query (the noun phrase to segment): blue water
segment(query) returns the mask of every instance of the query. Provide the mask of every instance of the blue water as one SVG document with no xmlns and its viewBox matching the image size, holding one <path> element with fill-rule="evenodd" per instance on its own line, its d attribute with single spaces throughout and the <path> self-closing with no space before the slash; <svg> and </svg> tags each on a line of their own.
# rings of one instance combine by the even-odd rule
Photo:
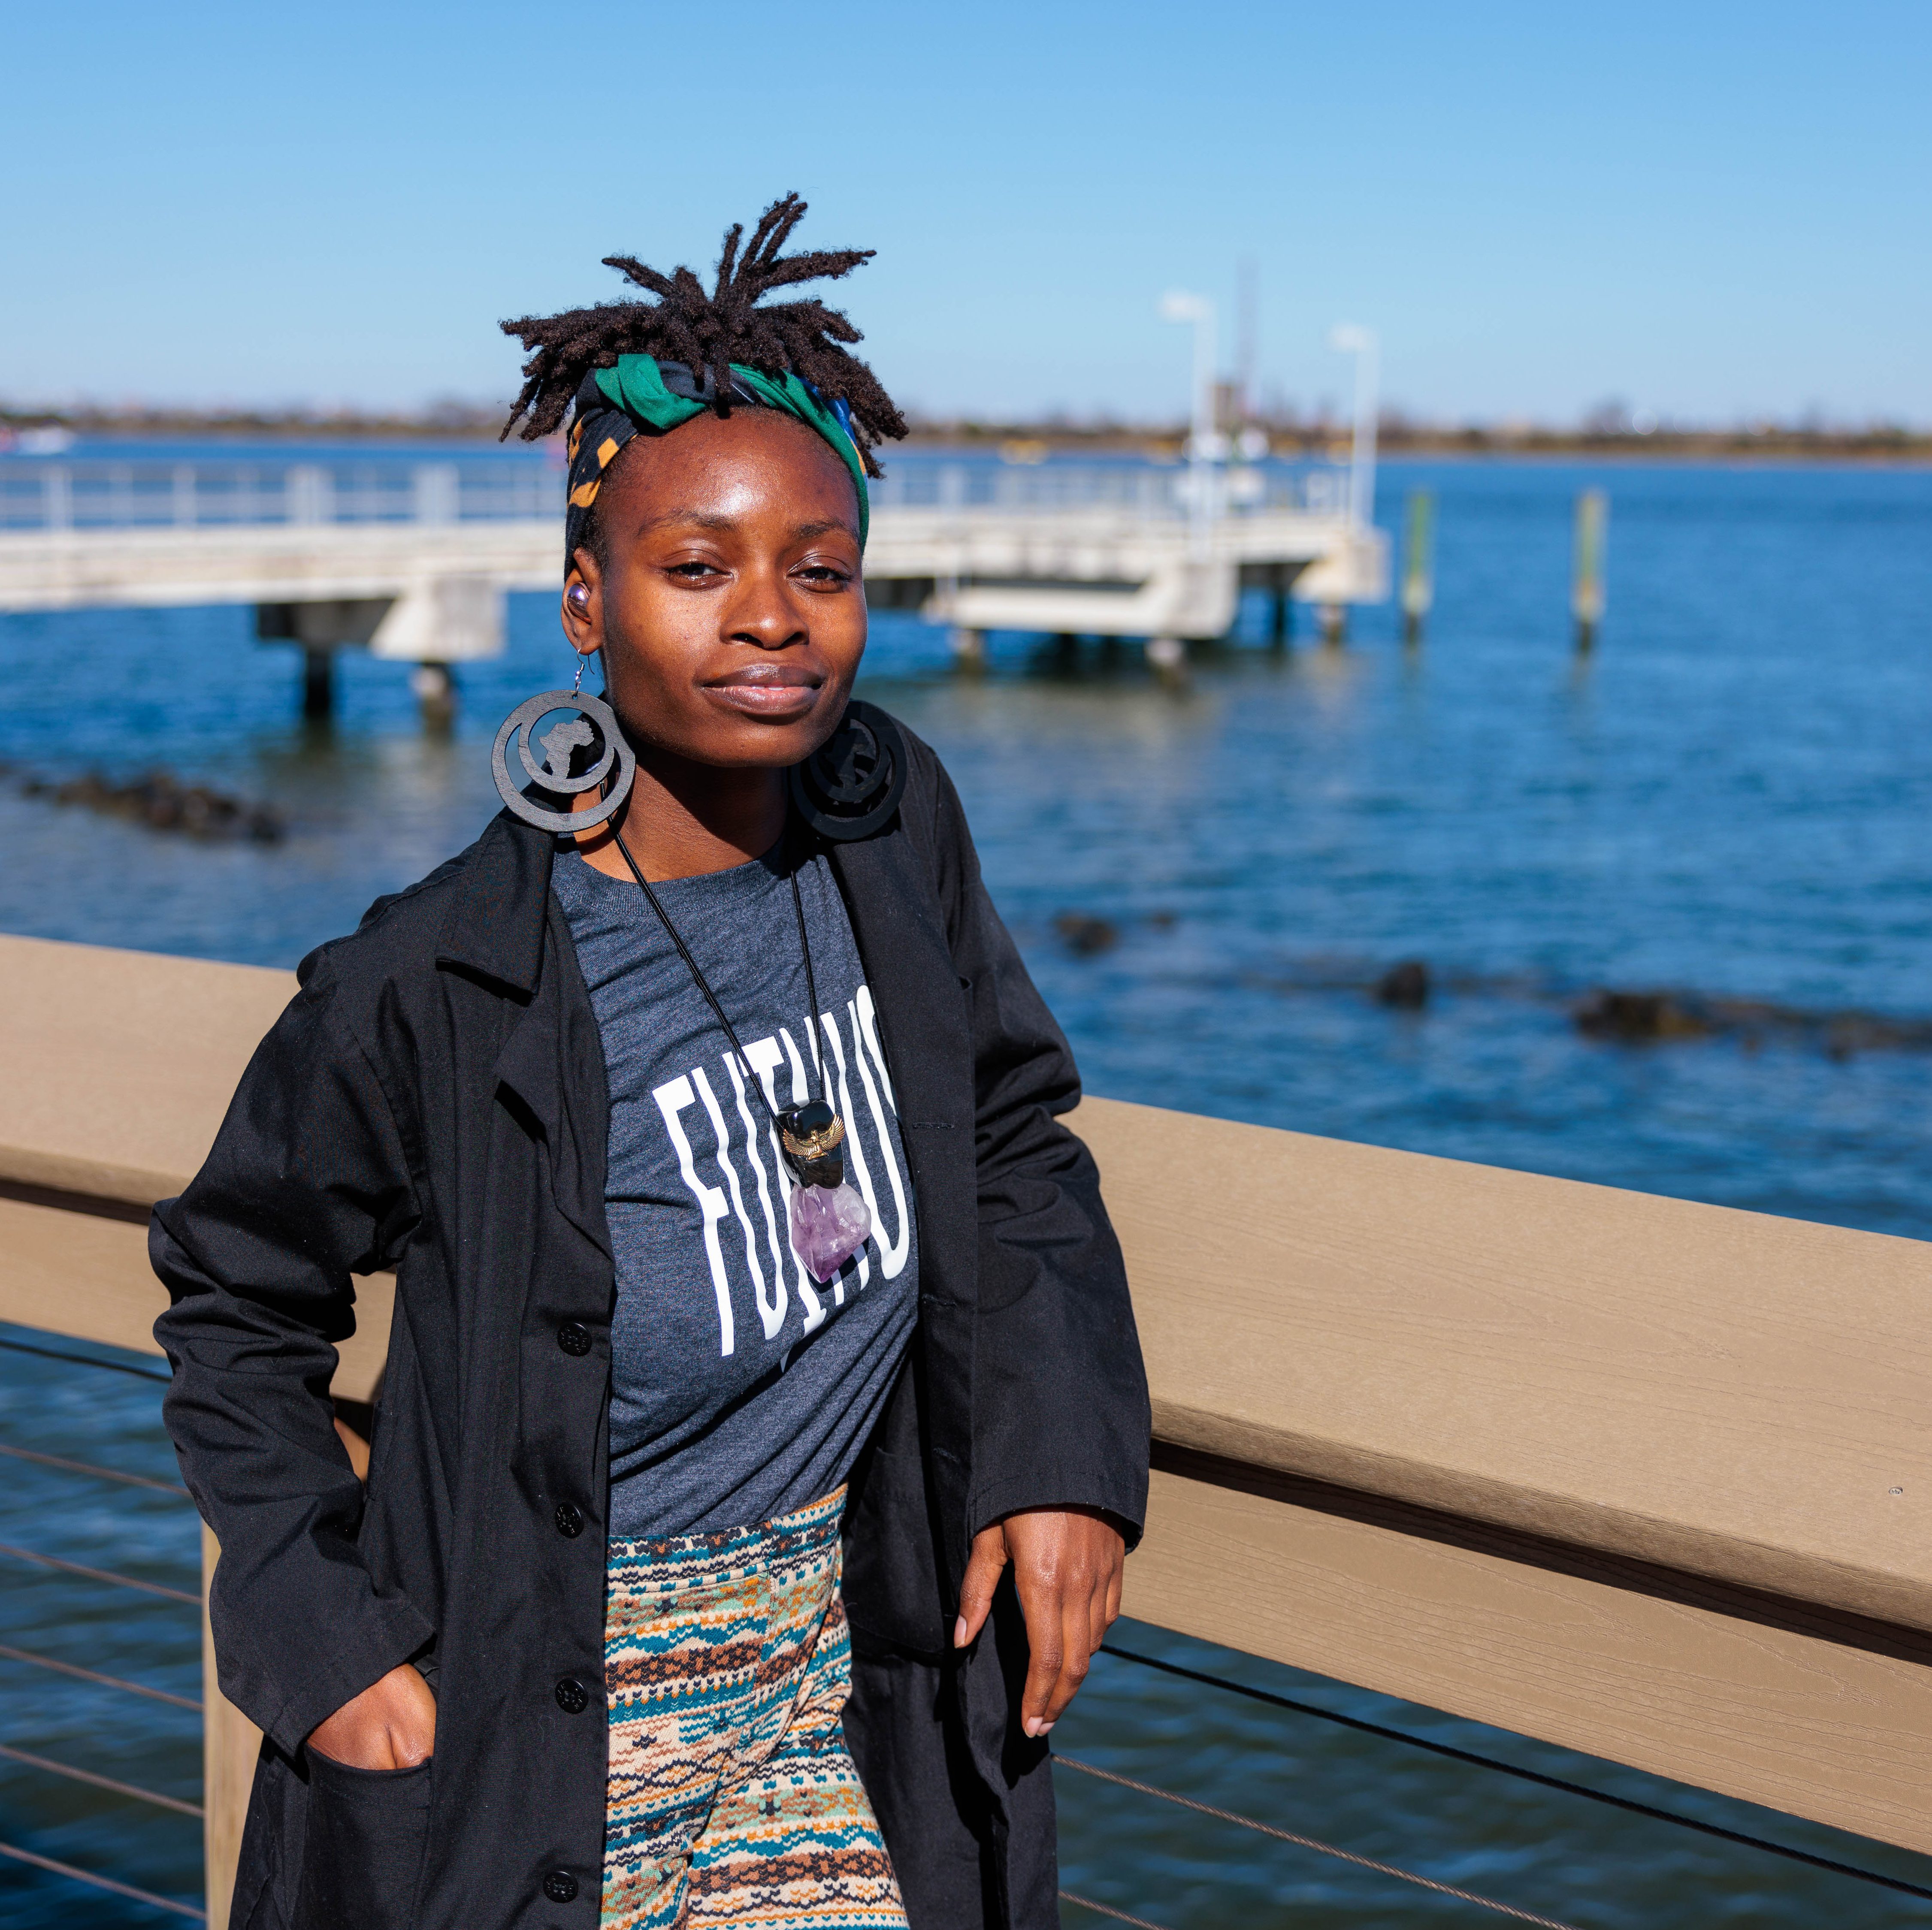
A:
<svg viewBox="0 0 1932 1930">
<path fill-rule="evenodd" d="M 900 616 L 878 617 L 863 686 L 937 745 L 961 786 L 994 893 L 1100 1093 L 1852 1225 L 1932 1238 L 1932 1110 L 1920 1050 L 1837 1050 L 1803 1025 L 1644 1047 L 1584 1037 L 1574 1009 L 1597 987 L 1770 1000 L 1801 1013 L 1932 1018 L 1932 475 L 1922 471 L 1493 464 L 1386 466 L 1384 514 L 1420 487 L 1439 496 L 1438 597 L 1422 650 L 1404 653 L 1388 610 L 1360 613 L 1348 649 L 1268 653 L 1258 600 L 1234 646 L 1197 656 L 1182 692 L 1154 683 L 1133 648 L 1064 661 L 1038 638 L 997 637 L 985 680 L 954 677 L 943 637 Z M 453 742 L 424 742 L 400 667 L 344 659 L 339 728 L 325 739 L 298 724 L 292 654 L 253 643 L 245 611 L 119 612 L 0 619 L 0 760 L 48 778 L 163 766 L 282 808 L 291 835 L 277 847 L 202 845 L 0 789 L 0 929 L 284 964 L 472 836 L 493 806 L 487 739 L 501 714 L 569 667 L 545 599 L 517 598 L 506 658 L 463 671 L 464 717 Z M 1926 1923 L 1926 1907 L 1106 1661 L 1056 1737 L 1070 1753 L 1582 1926 Z M 1176 1930 L 1236 1923 L 1352 1925 L 1482 1920 L 1484 1914 L 1062 1772 L 1068 1884 Z M 1136 1642 L 1346 1709 L 1932 1883 L 1932 1863 L 1142 1629 Z M 0 1763 L 0 1837 L 172 1894 L 199 1882 L 196 1827 Z M 147 1703 L 106 1715 L 55 1677 L 0 1660 L 0 1740 L 175 1794 L 194 1784 L 194 1718 Z M 76 1412 L 114 1418 L 96 1453 L 164 1458 L 148 1389 L 124 1377 L 0 1356 L 1 1441 L 74 1446 Z M 131 1522 L 194 1584 L 194 1533 L 83 1478 L 11 1468 L 0 1538 L 92 1561 Z M 1610 611 L 1593 661 L 1574 661 L 1565 613 L 1570 503 L 1586 483 L 1611 494 Z M 95 1602 L 82 1586 L 8 1567 L 4 1642 L 66 1655 Z M 123 1923 L 142 1913 L 0 1865 L 10 1922 Z M 1435 992 L 1422 1012 L 1385 1010 L 1366 987 L 1402 958 L 1426 961 Z M 150 1646 L 100 1667 L 147 1680 L 194 1661 L 191 1611 L 176 1662 L 160 1604 Z M 1105 920 L 1112 944 L 1077 951 L 1056 921 Z"/>
</svg>

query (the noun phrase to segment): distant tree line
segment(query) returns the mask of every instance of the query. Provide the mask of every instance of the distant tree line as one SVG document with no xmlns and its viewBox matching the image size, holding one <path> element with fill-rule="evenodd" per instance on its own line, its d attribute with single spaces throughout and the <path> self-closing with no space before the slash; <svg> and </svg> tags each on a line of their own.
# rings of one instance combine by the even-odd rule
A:
<svg viewBox="0 0 1932 1930">
<path fill-rule="evenodd" d="M 1384 452 L 1400 454 L 1598 454 L 1633 457 L 1736 457 L 1932 460 L 1932 430 L 1895 422 L 1848 426 L 1808 418 L 1795 423 L 1768 420 L 1727 426 L 1654 421 L 1612 402 L 1596 407 L 1571 427 L 1522 421 L 1456 424 L 1426 421 L 1392 407 L 1382 412 L 1378 435 Z M 22 434 L 46 429 L 110 437 L 494 440 L 503 422 L 506 406 L 450 399 L 413 411 L 76 406 L 41 409 L 0 403 L 0 452 Z M 1137 452 L 1168 460 L 1183 454 L 1187 433 L 1184 423 L 1138 423 L 1053 412 L 1028 418 L 910 417 L 914 443 L 1006 449 L 1017 460 L 1038 460 L 1052 451 Z M 1325 412 L 1306 415 L 1279 408 L 1244 413 L 1242 424 L 1262 430 L 1276 454 L 1339 457 L 1346 451 L 1348 424 Z"/>
</svg>

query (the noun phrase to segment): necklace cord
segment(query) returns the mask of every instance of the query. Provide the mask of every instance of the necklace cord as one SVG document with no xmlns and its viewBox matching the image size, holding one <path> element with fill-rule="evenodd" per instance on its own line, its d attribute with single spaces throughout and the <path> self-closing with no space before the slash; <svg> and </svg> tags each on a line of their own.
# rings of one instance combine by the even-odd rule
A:
<svg viewBox="0 0 1932 1930">
<path fill-rule="evenodd" d="M 726 1012 L 685 941 L 642 871 L 621 829 L 615 832 L 615 841 L 621 855 L 724 1032 L 738 1060 L 744 1068 L 775 1131 L 780 1131 L 776 1115 Z M 814 1035 L 812 1039 L 822 1096 L 829 1083 L 817 1037 L 818 1016 L 814 977 L 796 866 L 794 863 L 790 871 L 790 883 L 812 1007 L 809 1019 Z M 784 843 L 790 844 L 789 820 Z"/>
<path fill-rule="evenodd" d="M 824 1047 L 819 1038 L 821 1015 L 817 995 L 812 962 L 799 879 L 800 865 L 794 862 L 790 868 L 791 889 L 807 982 L 814 1060 L 818 1062 L 821 1101 L 830 1098 L 829 1069 L 824 1057 Z"/>
</svg>

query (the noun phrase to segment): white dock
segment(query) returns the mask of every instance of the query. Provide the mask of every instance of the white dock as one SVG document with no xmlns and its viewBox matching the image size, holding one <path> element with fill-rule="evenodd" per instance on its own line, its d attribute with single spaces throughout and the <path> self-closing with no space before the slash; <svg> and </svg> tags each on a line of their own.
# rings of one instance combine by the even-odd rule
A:
<svg viewBox="0 0 1932 1930">
<path fill-rule="evenodd" d="M 259 634 L 321 652 L 349 645 L 414 664 L 444 664 L 496 655 L 502 647 L 504 593 L 555 587 L 562 565 L 561 472 L 546 462 L 484 458 L 411 464 L 393 458 L 375 463 L 8 462 L 0 465 L 0 612 L 239 603 L 256 606 Z M 1180 640 L 1220 637 L 1231 628 L 1244 587 L 1324 607 L 1380 601 L 1388 594 L 1388 541 L 1352 515 L 1346 471 L 1100 464 L 1024 467 L 903 457 L 875 487 L 866 577 L 875 607 L 910 609 L 969 635 L 993 630 Z"/>
</svg>

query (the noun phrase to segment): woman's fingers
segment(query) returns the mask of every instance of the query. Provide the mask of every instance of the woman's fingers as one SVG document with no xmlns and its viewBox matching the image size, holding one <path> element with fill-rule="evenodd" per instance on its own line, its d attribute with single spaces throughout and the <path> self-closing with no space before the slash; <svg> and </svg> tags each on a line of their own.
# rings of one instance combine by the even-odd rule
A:
<svg viewBox="0 0 1932 1930">
<path fill-rule="evenodd" d="M 1088 1598 L 1076 1578 L 1064 1594 L 1060 1605 L 1060 1638 L 1058 1664 L 1039 1718 L 1028 1732 L 1039 1737 L 1046 1735 L 1071 1702 L 1088 1674 L 1094 1645 L 1090 1641 L 1090 1624 Z"/>
<path fill-rule="evenodd" d="M 1102 1517 L 1083 1511 L 1038 1510 L 1010 1516 L 1004 1524 L 1029 1641 L 1029 1667 L 1021 1704 L 1023 1732 L 1036 1737 L 1048 1733 L 1083 1683 L 1117 1604 L 1124 1545 L 1119 1533 Z"/>
<path fill-rule="evenodd" d="M 954 1635 L 956 1647 L 968 1646 L 984 1626 L 1003 1571 L 1010 1561 L 1028 1639 L 1029 1660 L 1019 1710 L 1023 1731 L 1032 1737 L 1046 1735 L 1078 1692 L 1120 1606 L 1124 1542 L 1108 1519 L 1091 1511 L 1039 1509 L 1017 1512 L 975 1536 L 969 1559 Z"/>
<path fill-rule="evenodd" d="M 319 1725 L 308 1739 L 310 1746 L 334 1761 L 362 1769 L 384 1771 L 415 1767 L 434 1753 L 436 1707 L 434 1697 L 419 1671 L 405 1663 L 386 1674 Z"/>
<path fill-rule="evenodd" d="M 962 1588 L 960 1606 L 954 1633 L 955 1647 L 966 1647 L 976 1638 L 988 1614 L 1000 1578 L 1010 1559 L 1004 1523 L 996 1523 L 975 1536 Z"/>
<path fill-rule="evenodd" d="M 1090 1653 L 1097 1652 L 1103 1644 L 1107 1632 L 1118 1614 L 1118 1578 L 1103 1568 L 1096 1574 L 1094 1587 L 1087 1605 Z"/>
</svg>

